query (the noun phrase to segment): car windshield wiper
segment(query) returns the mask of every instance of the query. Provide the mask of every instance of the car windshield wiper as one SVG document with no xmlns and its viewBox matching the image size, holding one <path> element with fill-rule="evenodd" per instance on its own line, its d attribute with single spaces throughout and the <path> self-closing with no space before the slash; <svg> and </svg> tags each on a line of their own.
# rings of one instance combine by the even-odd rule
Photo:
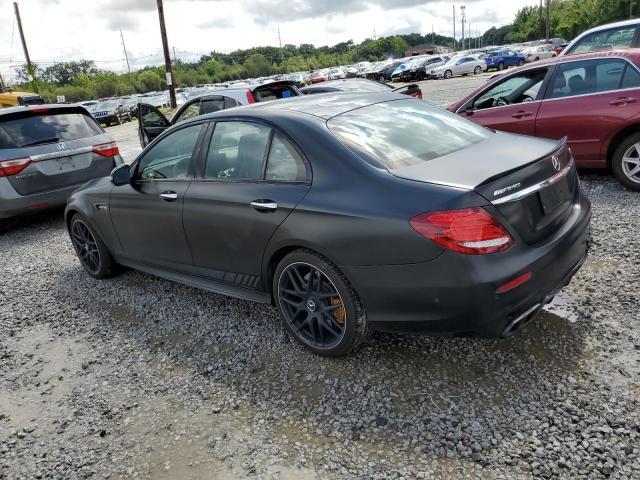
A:
<svg viewBox="0 0 640 480">
<path fill-rule="evenodd" d="M 26 147 L 39 145 L 43 144 L 54 143 L 59 142 L 60 139 L 57 137 L 48 137 L 50 138 L 46 138 L 22 145 L 22 147 Z"/>
</svg>

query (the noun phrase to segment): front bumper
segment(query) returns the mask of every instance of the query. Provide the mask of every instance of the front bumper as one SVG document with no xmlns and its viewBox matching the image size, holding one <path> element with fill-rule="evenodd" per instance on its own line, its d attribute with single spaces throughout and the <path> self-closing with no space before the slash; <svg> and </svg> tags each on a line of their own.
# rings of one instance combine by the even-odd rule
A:
<svg viewBox="0 0 640 480">
<path fill-rule="evenodd" d="M 501 337 L 508 325 L 526 313 L 535 314 L 538 308 L 549 302 L 558 291 L 569 282 L 585 260 L 590 240 L 589 231 L 591 207 L 587 198 L 582 196 L 565 226 L 543 245 L 534 247 L 517 242 L 507 251 L 489 255 L 462 255 L 447 251 L 428 263 L 402 265 L 348 266 L 341 267 L 358 293 L 373 328 L 383 331 L 428 333 L 435 335 Z M 497 288 L 527 272 L 533 272 L 530 280 L 505 293 L 496 293 Z"/>
</svg>

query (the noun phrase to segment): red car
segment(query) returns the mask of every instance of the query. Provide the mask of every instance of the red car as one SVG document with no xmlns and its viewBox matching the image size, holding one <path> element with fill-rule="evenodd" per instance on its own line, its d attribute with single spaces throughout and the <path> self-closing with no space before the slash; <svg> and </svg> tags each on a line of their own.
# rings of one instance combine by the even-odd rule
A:
<svg viewBox="0 0 640 480">
<path fill-rule="evenodd" d="M 327 79 L 323 73 L 319 71 L 312 73 L 310 79 L 311 83 L 314 84 L 326 81 Z"/>
<path fill-rule="evenodd" d="M 514 133 L 557 139 L 566 136 L 577 166 L 584 168 L 611 168 L 620 182 L 632 190 L 640 191 L 640 48 L 557 57 L 525 66 L 495 77 L 463 99 L 450 106 L 448 110 L 484 126 Z"/>
</svg>

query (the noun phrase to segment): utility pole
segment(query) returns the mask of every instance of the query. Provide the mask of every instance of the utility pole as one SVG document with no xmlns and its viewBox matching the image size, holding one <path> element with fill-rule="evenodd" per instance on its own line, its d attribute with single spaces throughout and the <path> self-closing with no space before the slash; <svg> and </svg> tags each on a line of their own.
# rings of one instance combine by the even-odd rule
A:
<svg viewBox="0 0 640 480">
<path fill-rule="evenodd" d="M 461 11 L 461 17 L 462 35 L 461 40 L 462 48 L 464 51 L 465 47 L 465 28 L 464 30 L 465 24 L 465 11 L 466 7 L 467 6 L 463 5 L 460 7 Z"/>
<path fill-rule="evenodd" d="M 280 49 L 281 65 L 283 65 L 284 61 L 282 44 L 280 30 L 280 28 L 278 28 L 278 37 Z"/>
<path fill-rule="evenodd" d="M 545 31 L 544 27 L 543 14 L 543 0 L 540 0 L 539 15 L 540 33 L 540 37 L 541 39 L 544 35 Z"/>
<path fill-rule="evenodd" d="M 34 89 L 37 94 L 37 86 L 35 82 L 35 72 L 31 62 L 25 38 L 18 5 L 17 1 L 13 3 L 20 36 L 23 48 L 25 58 L 27 66 L 27 71 L 30 78 L 33 82 Z"/>
<path fill-rule="evenodd" d="M 170 100 L 171 108 L 173 109 L 177 108 L 177 106 L 174 83 L 172 76 L 172 68 L 165 25 L 163 5 L 163 0 L 157 0 L 157 7 L 159 16 L 160 28 L 163 46 L 163 51 L 165 59 L 166 79 L 170 94 Z"/>
<path fill-rule="evenodd" d="M 454 53 L 456 50 L 456 16 L 455 5 L 453 5 L 453 47 Z"/>
<path fill-rule="evenodd" d="M 550 37 L 550 0 L 546 0 L 546 38 L 544 38 L 548 41 Z"/>
<path fill-rule="evenodd" d="M 630 0 L 629 11 L 629 18 L 631 19 L 633 16 L 633 0 Z"/>
<path fill-rule="evenodd" d="M 131 71 L 129 61 L 124 39 L 123 34 L 121 29 L 120 28 L 121 42 L 122 40 L 123 49 L 127 66 L 128 72 L 130 75 Z"/>
<path fill-rule="evenodd" d="M 1 74 L 0 75 L 0 93 L 4 93 L 6 91 L 6 87 L 4 83 L 4 81 Z"/>
</svg>

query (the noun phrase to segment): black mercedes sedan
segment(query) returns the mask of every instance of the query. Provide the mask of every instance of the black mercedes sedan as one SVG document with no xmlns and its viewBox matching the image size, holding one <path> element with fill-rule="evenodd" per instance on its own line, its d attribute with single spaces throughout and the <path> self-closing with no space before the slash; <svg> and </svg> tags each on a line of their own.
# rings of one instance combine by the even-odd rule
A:
<svg viewBox="0 0 640 480">
<path fill-rule="evenodd" d="M 316 95 L 231 109 L 196 117 L 174 126 L 155 139 L 132 164 L 115 168 L 110 177 L 93 181 L 71 196 L 65 214 L 72 243 L 85 270 L 96 279 L 114 275 L 122 265 L 209 291 L 276 305 L 292 337 L 315 353 L 330 356 L 344 355 L 359 347 L 372 329 L 445 335 L 507 336 L 529 320 L 575 275 L 587 256 L 591 207 L 580 188 L 573 159 L 564 141 L 553 141 L 496 132 L 477 125 L 420 100 L 393 93 L 341 94 Z"/>
</svg>

